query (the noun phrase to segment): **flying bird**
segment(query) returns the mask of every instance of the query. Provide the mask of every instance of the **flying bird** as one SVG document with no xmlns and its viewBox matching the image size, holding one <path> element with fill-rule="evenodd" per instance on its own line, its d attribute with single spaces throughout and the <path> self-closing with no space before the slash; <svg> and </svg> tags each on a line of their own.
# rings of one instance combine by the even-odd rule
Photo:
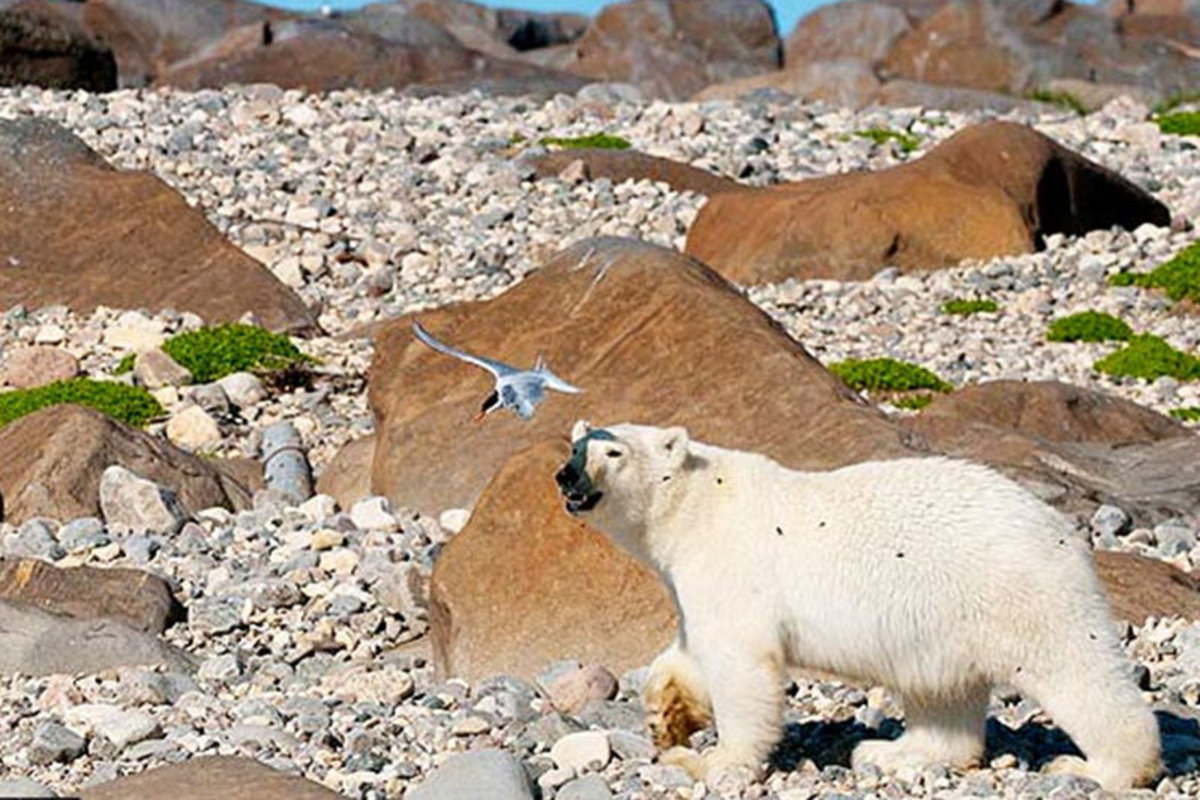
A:
<svg viewBox="0 0 1200 800">
<path fill-rule="evenodd" d="M 411 325 L 415 336 L 426 345 L 436 351 L 456 358 L 485 370 L 492 374 L 495 380 L 495 388 L 483 402 L 480 412 L 474 417 L 474 421 L 482 420 L 487 414 L 502 408 L 510 409 L 525 421 L 533 417 L 536 407 L 544 400 L 547 389 L 570 394 L 578 394 L 582 390 L 558 377 L 545 364 L 540 355 L 531 369 L 522 369 L 491 359 L 467 353 L 437 340 L 415 320 Z"/>
</svg>

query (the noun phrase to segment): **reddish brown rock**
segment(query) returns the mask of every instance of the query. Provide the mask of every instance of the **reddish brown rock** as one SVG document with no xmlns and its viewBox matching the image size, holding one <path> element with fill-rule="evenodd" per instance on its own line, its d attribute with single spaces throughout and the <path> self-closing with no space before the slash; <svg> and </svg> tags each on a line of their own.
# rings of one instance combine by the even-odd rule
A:
<svg viewBox="0 0 1200 800">
<path fill-rule="evenodd" d="M 867 279 L 886 265 L 906 271 L 922 271 L 952 266 L 967 258 L 983 259 L 1035 250 L 1044 235 L 1057 232 L 1075 234 L 1116 225 L 1130 229 L 1146 222 L 1166 226 L 1171 218 L 1166 207 L 1130 182 L 1031 129 L 1011 123 L 989 122 L 961 131 L 918 160 L 878 172 L 838 175 L 774 187 L 718 194 L 709 199 L 689 230 L 687 250 L 729 279 L 744 284 L 771 283 L 793 278 Z"/>
<path fill-rule="evenodd" d="M 162 578 L 137 570 L 121 568 L 105 569 L 85 566 L 61 569 L 38 559 L 0 559 L 0 599 L 32 606 L 54 614 L 80 619 L 108 618 L 122 623 L 136 630 L 160 634 L 169 624 L 182 618 L 182 608 L 175 599 L 167 583 Z"/>
<path fill-rule="evenodd" d="M 0 223 L 0 306 L 63 304 L 85 314 L 98 306 L 194 311 L 208 322 L 234 321 L 251 311 L 270 329 L 315 330 L 316 320 L 296 295 L 273 276 L 270 271 L 225 240 L 200 211 L 190 207 L 182 196 L 150 173 L 117 171 L 71 133 L 46 119 L 0 121 Z"/>
<path fill-rule="evenodd" d="M 187 509 L 195 511 L 214 506 L 238 509 L 250 506 L 250 495 L 242 485 L 219 469 L 220 461 L 198 458 L 142 431 L 136 430 L 88 408 L 62 404 L 31 414 L 0 428 L 0 452 L 7 454 L 0 461 L 0 491 L 4 504 L 2 519 L 16 525 L 36 516 L 64 520 L 87 516 L 102 517 L 99 500 L 100 477 L 106 467 L 115 464 L 175 491 Z"/>
<path fill-rule="evenodd" d="M 705 266 L 669 250 L 628 240 L 603 238 L 586 240 L 561 253 L 517 286 L 491 301 L 463 304 L 419 315 L 433 335 L 466 349 L 517 364 L 532 364 L 539 352 L 562 377 L 584 388 L 582 395 L 552 395 L 529 423 L 501 413 L 476 426 L 467 424 L 492 386 L 490 377 L 480 370 L 433 352 L 413 338 L 408 317 L 378 327 L 369 396 L 378 425 L 371 487 L 397 504 L 432 513 L 469 506 L 510 455 L 537 442 L 565 437 L 576 419 L 688 425 L 695 438 L 715 444 L 761 451 L 791 466 L 827 467 L 908 452 L 893 425 L 846 388 L 762 312 Z"/>
<path fill-rule="evenodd" d="M 34 85 L 54 89 L 79 89 L 96 92 L 109 91 L 117 87 L 117 67 L 112 51 L 102 43 L 89 37 L 81 27 L 53 13 L 45 0 L 29 0 L 0 11 L 0 86 Z"/>
<path fill-rule="evenodd" d="M 321 91 L 349 88 L 379 90 L 419 85 L 436 88 L 473 87 L 508 93 L 519 92 L 574 91 L 585 82 L 574 76 L 552 72 L 532 65 L 499 59 L 465 48 L 448 32 L 410 14 L 397 21 L 364 16 L 342 21 L 310 18 L 282 22 L 256 33 L 259 29 L 233 31 L 210 51 L 174 65 L 160 76 L 158 83 L 187 88 L 218 87 L 231 83 L 270 83 L 282 87 Z M 385 7 L 377 15 L 389 15 Z M 395 24 L 400 30 L 389 33 Z"/>
<path fill-rule="evenodd" d="M 112 48 L 116 58 L 119 84 L 124 87 L 143 86 L 151 82 L 171 64 L 193 56 L 219 40 L 231 30 L 248 25 L 258 25 L 295 16 L 288 12 L 262 4 L 237 0 L 156 0 L 152 4 L 141 0 L 89 0 L 85 3 L 55 2 L 46 4 L 56 16 L 70 21 Z"/>
<path fill-rule="evenodd" d="M 75 377 L 79 372 L 79 361 L 66 350 L 50 346 L 36 345 L 16 348 L 3 354 L 3 361 L 0 367 L 0 384 L 6 384 L 17 389 L 27 389 Z"/>
<path fill-rule="evenodd" d="M 566 456 L 567 446 L 544 443 L 512 457 L 487 488 L 465 529 L 449 542 L 437 560 L 431 583 L 430 619 L 435 661 L 440 673 L 475 680 L 501 673 L 532 679 L 550 661 L 567 658 L 599 663 L 616 673 L 644 664 L 674 636 L 674 613 L 669 598 L 654 575 L 611 544 L 607 538 L 566 514 L 552 477 Z"/>
<path fill-rule="evenodd" d="M 1094 556 L 1097 573 L 1105 585 L 1114 616 L 1139 626 L 1149 617 L 1181 616 L 1190 620 L 1200 620 L 1200 580 L 1195 575 L 1181 571 L 1168 563 L 1131 554 L 1097 551 Z"/>
<path fill-rule="evenodd" d="M 1073 386 L 1051 382 L 994 381 L 938 397 L 922 413 L 902 423 L 929 450 L 994 465 L 1065 510 L 1088 514 L 1102 501 L 1119 505 L 1147 524 L 1175 517 L 1190 517 L 1200 513 L 1200 438 L 1172 419 L 1125 400 Z"/>
<path fill-rule="evenodd" d="M 613 182 L 648 180 L 666 183 L 677 191 L 690 191 L 707 195 L 742 188 L 738 182 L 686 164 L 632 150 L 618 150 L 594 148 L 568 149 L 525 158 L 540 178 L 555 177 L 576 161 L 582 161 L 587 176 L 591 179 L 607 178 Z"/>
<path fill-rule="evenodd" d="M 805 100 L 826 102 L 840 107 L 862 108 L 879 102 L 881 83 L 870 68 L 859 61 L 846 59 L 834 61 L 816 61 L 800 63 L 782 70 L 741 78 L 708 86 L 695 95 L 694 100 L 735 99 L 760 90 L 773 90 L 786 93 Z"/>
<path fill-rule="evenodd" d="M 376 436 L 370 435 L 351 441 L 341 448 L 330 463 L 325 465 L 319 476 L 315 489 L 317 493 L 334 497 L 341 509 L 350 509 L 355 502 L 371 495 L 371 471 L 374 458 Z"/>
<path fill-rule="evenodd" d="M 912 24 L 903 10 L 889 3 L 872 2 L 868 0 L 850 0 L 820 7 L 802 18 L 785 41 L 785 69 L 790 70 L 803 63 L 849 59 L 857 61 L 869 67 L 884 58 L 898 39 L 912 29 Z"/>
<path fill-rule="evenodd" d="M 106 782 L 89 786 L 81 792 L 83 800 L 205 800 L 218 797 L 224 800 L 341 800 L 342 796 L 321 785 L 301 777 L 279 772 L 253 759 L 229 756 L 201 756 L 180 763 L 161 766 Z"/>
<path fill-rule="evenodd" d="M 706 85 L 780 68 L 782 61 L 782 48 L 769 7 L 760 0 L 630 0 L 605 6 L 574 47 L 575 59 L 567 69 L 597 80 L 629 82 L 639 87 L 647 96 L 681 100 L 691 96 Z"/>
</svg>

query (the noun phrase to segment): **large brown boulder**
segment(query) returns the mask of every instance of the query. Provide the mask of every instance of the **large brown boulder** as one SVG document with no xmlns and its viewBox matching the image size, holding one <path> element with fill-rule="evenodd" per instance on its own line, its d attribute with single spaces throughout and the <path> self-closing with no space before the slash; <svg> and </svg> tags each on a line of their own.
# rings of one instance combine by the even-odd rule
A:
<svg viewBox="0 0 1200 800">
<path fill-rule="evenodd" d="M 895 426 L 844 386 L 762 312 L 707 267 L 673 251 L 630 240 L 598 238 L 574 244 L 510 291 L 490 301 L 457 305 L 420 315 L 421 322 L 437 337 L 466 349 L 516 364 L 531 364 L 540 353 L 560 375 L 585 389 L 581 395 L 551 395 L 530 423 L 503 412 L 474 427 L 467 423 L 491 388 L 491 378 L 481 370 L 434 352 L 413 338 L 408 317 L 379 327 L 369 389 L 378 435 L 371 486 L 395 503 L 429 512 L 471 505 L 510 455 L 534 443 L 566 436 L 577 417 L 604 423 L 631 421 L 660 425 L 687 424 L 695 438 L 721 445 L 756 450 L 794 467 L 828 467 L 908 452 Z"/>
<path fill-rule="evenodd" d="M 1095 551 L 1094 560 L 1097 573 L 1105 586 L 1112 611 L 1116 617 L 1139 626 L 1150 616 L 1160 617 L 1181 616 L 1190 620 L 1200 620 L 1200 578 L 1180 570 L 1166 562 L 1126 553 Z"/>
<path fill-rule="evenodd" d="M 912 29 L 912 23 L 904 11 L 892 4 L 865 0 L 849 0 L 823 6 L 804 16 L 785 41 L 785 69 L 790 70 L 801 64 L 818 61 L 856 60 L 870 67 L 884 58 L 898 39 Z"/>
<path fill-rule="evenodd" d="M 441 673 L 476 680 L 500 673 L 532 678 L 552 660 L 567 659 L 601 663 L 617 673 L 640 665 L 669 642 L 675 630 L 674 608 L 656 576 L 612 545 L 606 537 L 566 514 L 552 477 L 567 455 L 567 445 L 545 442 L 511 457 L 487 487 L 466 528 L 450 541 L 437 560 L 431 583 L 430 611 L 435 663 Z"/>
<path fill-rule="evenodd" d="M 292 17 L 291 13 L 262 4 L 240 0 L 91 0 L 85 3 L 55 1 L 46 4 L 56 16 L 69 21 L 87 31 L 89 35 L 111 47 L 116 57 L 119 84 L 123 87 L 143 86 L 151 82 L 172 63 L 191 57 L 219 40 L 231 30 L 248 25 L 259 25 Z"/>
<path fill-rule="evenodd" d="M 182 618 L 182 608 L 175 599 L 168 584 L 161 578 L 138 570 L 123 568 L 105 569 L 85 566 L 63 569 L 37 559 L 22 559 L 0 558 L 0 599 L 37 607 L 51 613 L 81 619 L 110 618 L 143 632 L 160 633 L 170 624 Z"/>
<path fill-rule="evenodd" d="M 91 38 L 78 26 L 45 10 L 46 3 L 42 0 L 34 0 L 0 11 L 0 86 L 16 86 L 29 84 L 55 89 L 80 89 L 96 92 L 109 91 L 117 87 L 117 67 L 112 51 L 102 43 Z"/>
<path fill-rule="evenodd" d="M 1105 83 L 1130 83 L 1167 91 L 1193 86 L 1200 74 L 1200 65 L 1184 51 L 1169 46 L 1150 29 L 1137 36 L 1122 36 L 1123 26 L 1097 7 L 1052 0 L 952 0 L 897 42 L 880 66 L 887 76 L 926 82 L 1021 94 L 1056 78 L 1074 78 Z"/>
<path fill-rule="evenodd" d="M 784 69 L 709 85 L 696 94 L 693 99 L 697 101 L 720 99 L 734 100 L 745 95 L 762 90 L 773 90 L 811 101 L 820 101 L 844 108 L 860 108 L 879 103 L 881 83 L 869 66 L 858 60 L 843 59 L 839 60 L 803 62 Z"/>
<path fill-rule="evenodd" d="M 64 520 L 87 516 L 100 517 L 99 487 L 101 475 L 107 467 L 115 464 L 175 491 L 186 508 L 195 511 L 215 506 L 237 509 L 249 507 L 250 498 L 246 488 L 219 469 L 220 462 L 200 458 L 170 445 L 164 440 L 129 427 L 89 408 L 62 404 L 31 414 L 0 428 L 0 491 L 3 500 L 2 519 L 16 525 L 36 516 Z"/>
<path fill-rule="evenodd" d="M 503 52 L 514 53 L 567 44 L 578 39 L 587 27 L 588 19 L 585 15 L 565 13 L 543 13 L 514 9 L 499 9 L 463 0 L 399 0 L 394 5 L 443 28 L 456 37 L 464 46 L 487 53 L 496 54 Z M 494 51 L 480 44 L 483 39 L 502 49 Z M 377 4 L 375 8 L 387 8 Z"/>
<path fill-rule="evenodd" d="M 200 756 L 180 763 L 161 766 L 139 773 L 92 785 L 81 792 L 83 800 L 197 800 L 207 800 L 220 797 L 224 800 L 339 800 L 342 796 L 310 780 L 275 770 L 254 759 L 230 756 Z"/>
<path fill-rule="evenodd" d="M 215 88 L 232 83 L 271 83 L 281 87 L 321 91 L 349 88 L 375 90 L 413 86 L 482 88 L 498 93 L 544 93 L 558 90 L 573 92 L 586 82 L 575 76 L 557 73 L 517 61 L 499 59 L 464 47 L 454 36 L 433 24 L 401 9 L 382 6 L 342 20 L 308 18 L 231 31 L 225 39 L 191 59 L 177 63 L 160 76 L 157 83 L 190 89 Z"/>
<path fill-rule="evenodd" d="M 782 61 L 782 48 L 770 8 L 760 0 L 629 0 L 605 6 L 590 24 L 582 38 L 574 46 L 574 60 L 565 67 L 581 75 L 599 80 L 629 82 L 639 87 L 647 96 L 683 100 L 709 84 L 780 68 Z"/>
<path fill-rule="evenodd" d="M 675 191 L 690 191 L 706 195 L 743 188 L 738 182 L 680 162 L 635 151 L 597 148 L 568 149 L 523 157 L 541 178 L 554 177 L 577 161 L 582 161 L 588 179 L 606 178 L 614 182 L 647 180 L 666 183 Z"/>
<path fill-rule="evenodd" d="M 301 300 L 266 268 L 233 245 L 177 192 L 150 173 L 117 171 L 70 132 L 47 119 L 0 120 L 0 242 L 0 307 L 63 304 L 85 314 L 99 305 L 120 308 L 171 309 L 194 312 L 210 322 L 234 321 L 250 311 L 271 329 L 313 330 L 317 322 Z"/>
<path fill-rule="evenodd" d="M 991 464 L 1031 487 L 1063 509 L 1087 514 L 1101 502 L 1116 503 L 1147 524 L 1173 517 L 1191 517 L 1200 512 L 1200 437 L 1174 420 L 1122 399 L 1065 384 L 1050 382 L 994 381 L 966 388 L 938 398 L 920 414 L 902 423 L 928 450 Z"/>
<path fill-rule="evenodd" d="M 967 258 L 981 259 L 1034 251 L 1044 235 L 1059 232 L 1073 234 L 1115 226 L 1131 229 L 1145 222 L 1166 226 L 1171 218 L 1166 207 L 1134 184 L 1031 129 L 1014 123 L 990 122 L 962 130 L 918 160 L 880 171 L 817 178 L 767 189 L 750 189 L 713 195 L 697 216 L 688 235 L 687 250 L 729 279 L 744 284 L 770 283 L 792 278 L 866 279 L 887 265 L 906 271 L 922 271 L 952 266 Z"/>
</svg>

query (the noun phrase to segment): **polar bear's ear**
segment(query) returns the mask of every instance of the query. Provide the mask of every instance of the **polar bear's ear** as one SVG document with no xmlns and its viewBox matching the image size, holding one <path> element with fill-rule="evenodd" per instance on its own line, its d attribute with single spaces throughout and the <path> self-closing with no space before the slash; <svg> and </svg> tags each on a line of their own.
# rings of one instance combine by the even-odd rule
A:
<svg viewBox="0 0 1200 800">
<path fill-rule="evenodd" d="M 659 446 L 670 466 L 676 468 L 683 464 L 687 456 L 689 437 L 688 431 L 683 427 L 673 427 L 660 432 Z"/>
<path fill-rule="evenodd" d="M 571 438 L 573 442 L 582 438 L 592 431 L 592 427 L 589 421 L 579 420 L 575 422 L 572 431 Z"/>
</svg>

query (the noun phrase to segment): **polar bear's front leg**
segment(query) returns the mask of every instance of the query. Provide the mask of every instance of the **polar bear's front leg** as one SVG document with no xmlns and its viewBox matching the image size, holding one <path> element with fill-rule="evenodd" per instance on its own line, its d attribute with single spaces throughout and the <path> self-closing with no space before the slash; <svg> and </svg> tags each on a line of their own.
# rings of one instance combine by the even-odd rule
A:
<svg viewBox="0 0 1200 800">
<path fill-rule="evenodd" d="M 691 734 L 712 724 L 712 709 L 708 691 L 698 664 L 676 641 L 651 664 L 642 692 L 646 726 L 655 745 L 661 750 L 687 745 Z"/>
<path fill-rule="evenodd" d="M 673 754 L 663 759 L 684 766 L 697 780 L 704 780 L 712 786 L 727 783 L 743 783 L 756 777 L 780 734 L 784 691 L 782 666 L 779 659 L 771 658 L 756 660 L 751 653 L 735 653 L 725 649 L 719 656 L 701 663 L 709 690 L 718 734 L 718 745 L 699 757 Z"/>
</svg>

